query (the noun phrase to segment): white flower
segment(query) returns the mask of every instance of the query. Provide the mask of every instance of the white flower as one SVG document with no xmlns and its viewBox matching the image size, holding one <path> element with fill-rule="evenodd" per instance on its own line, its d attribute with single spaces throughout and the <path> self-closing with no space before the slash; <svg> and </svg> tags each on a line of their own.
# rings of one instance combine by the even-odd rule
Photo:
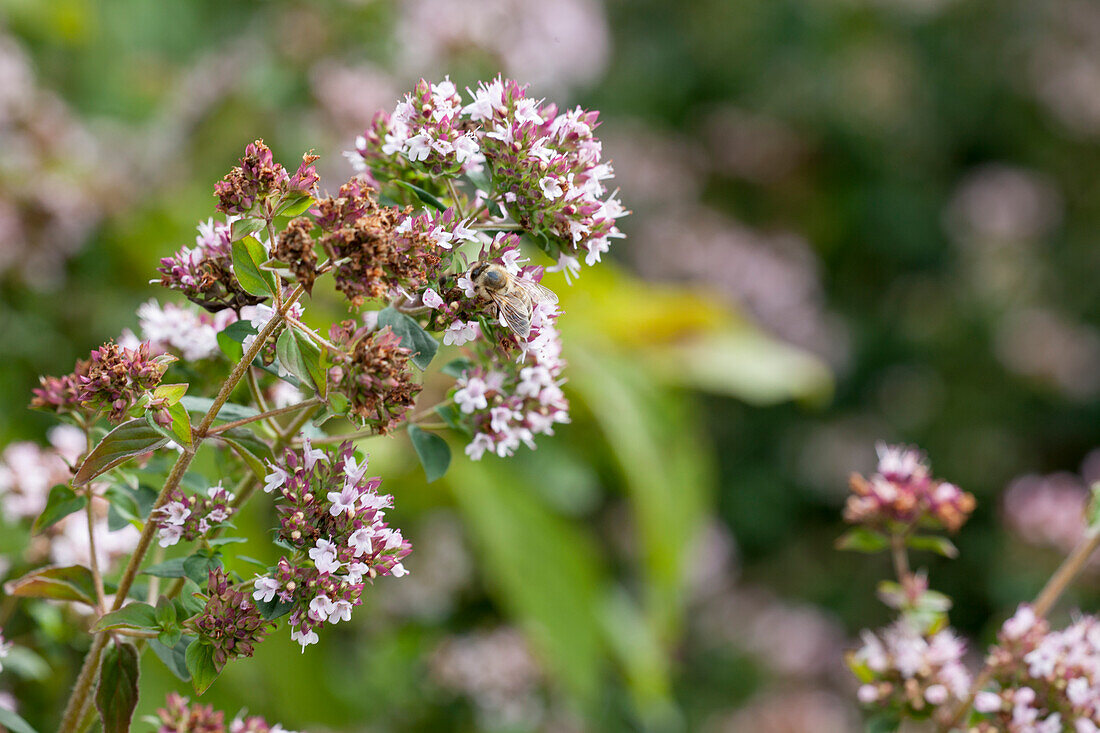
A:
<svg viewBox="0 0 1100 733">
<path fill-rule="evenodd" d="M 164 521 L 171 525 L 183 525 L 191 513 L 191 509 L 187 507 L 181 502 L 177 501 L 166 503 L 159 511 Z"/>
<path fill-rule="evenodd" d="M 492 451 L 494 446 L 492 439 L 486 433 L 477 433 L 471 442 L 466 446 L 465 451 L 466 455 L 472 460 L 480 460 L 483 456 L 486 450 Z"/>
<path fill-rule="evenodd" d="M 1005 621 L 1002 627 L 1002 631 L 1008 640 L 1015 640 L 1020 638 L 1033 628 L 1037 620 L 1034 612 L 1029 605 L 1021 605 L 1013 616 Z"/>
<path fill-rule="evenodd" d="M 512 419 L 519 415 L 507 407 L 501 406 L 495 407 L 490 411 L 491 420 L 490 427 L 494 432 L 506 432 Z"/>
<path fill-rule="evenodd" d="M 575 257 L 562 252 L 559 256 L 557 265 L 546 268 L 546 272 L 564 272 L 567 284 L 571 285 L 573 279 L 579 275 L 581 267 L 579 259 Z"/>
<path fill-rule="evenodd" d="M 349 485 L 356 485 L 361 481 L 369 462 L 366 457 L 362 463 L 358 463 L 354 455 L 350 455 L 344 463 L 345 483 Z"/>
<path fill-rule="evenodd" d="M 426 159 L 431 151 L 431 139 L 425 132 L 421 132 L 405 141 L 405 155 L 412 161 L 422 161 Z"/>
<path fill-rule="evenodd" d="M 460 346 L 477 338 L 479 333 L 479 324 L 475 321 L 464 322 L 460 321 L 454 321 L 448 327 L 444 333 L 443 338 L 443 344 Z"/>
<path fill-rule="evenodd" d="M 265 476 L 265 484 L 263 488 L 265 493 L 269 493 L 275 489 L 283 487 L 288 479 L 288 475 L 286 471 L 280 467 L 268 463 L 268 467 L 273 471 Z"/>
<path fill-rule="evenodd" d="M 279 582 L 275 579 L 270 577 L 263 576 L 255 579 L 254 588 L 253 599 L 260 602 L 271 602 L 280 588 Z"/>
<path fill-rule="evenodd" d="M 351 534 L 348 540 L 348 544 L 355 550 L 354 555 L 358 557 L 364 554 L 371 554 L 373 550 L 372 540 L 373 532 L 368 526 L 357 530 Z"/>
<path fill-rule="evenodd" d="M 335 624 L 342 620 L 345 621 L 350 621 L 351 617 L 352 607 L 351 602 L 341 599 L 334 602 L 328 616 L 328 622 Z"/>
<path fill-rule="evenodd" d="M 1000 711 L 1004 702 L 998 694 L 988 691 L 979 691 L 976 695 L 974 701 L 974 707 L 978 712 L 985 713 L 992 713 Z"/>
<path fill-rule="evenodd" d="M 605 237 L 600 237 L 589 240 L 585 245 L 588 253 L 585 258 L 585 262 L 589 267 L 593 266 L 601 261 L 601 255 L 609 250 L 609 243 Z"/>
<path fill-rule="evenodd" d="M 315 620 L 322 622 L 328 620 L 329 616 L 334 610 L 334 603 L 326 594 L 320 594 L 310 601 L 309 606 L 309 616 Z"/>
<path fill-rule="evenodd" d="M 354 514 L 356 501 L 358 498 L 358 493 L 353 486 L 345 484 L 339 492 L 327 492 L 327 498 L 332 504 L 329 510 L 331 516 L 335 517 L 345 512 L 350 516 Z"/>
<path fill-rule="evenodd" d="M 298 628 L 291 631 L 291 639 L 300 643 L 303 652 L 303 654 L 306 646 L 318 643 L 319 638 L 316 632 L 311 630 L 303 634 Z"/>
<path fill-rule="evenodd" d="M 456 392 L 454 396 L 455 403 L 459 406 L 463 413 L 471 414 L 478 409 L 486 409 L 488 405 L 486 397 L 486 383 L 478 377 L 470 377 L 464 387 Z"/>
<path fill-rule="evenodd" d="M 311 471 L 318 460 L 327 461 L 329 456 L 322 450 L 313 448 L 308 437 L 303 438 L 303 448 L 304 464 L 306 471 Z"/>
<path fill-rule="evenodd" d="M 521 263 L 529 261 L 529 258 L 520 259 L 521 253 L 518 248 L 509 248 L 501 254 L 502 266 L 511 274 L 516 276 L 519 272 Z"/>
<path fill-rule="evenodd" d="M 421 297 L 422 302 L 427 306 L 434 309 L 439 309 L 444 306 L 444 302 L 440 295 L 433 289 L 429 288 L 424 291 Z"/>
<path fill-rule="evenodd" d="M 182 535 L 183 530 L 181 526 L 177 525 L 168 525 L 160 528 L 159 533 L 159 539 L 158 543 L 160 547 L 168 547 L 178 543 Z"/>
<path fill-rule="evenodd" d="M 308 553 L 310 559 L 314 560 L 316 568 L 322 573 L 334 573 L 340 569 L 341 564 L 337 559 L 336 547 L 331 541 L 323 539 L 318 539 L 314 548 L 311 548 Z"/>
<path fill-rule="evenodd" d="M 453 144 L 456 160 L 459 164 L 463 164 L 468 160 L 478 155 L 480 151 L 479 145 L 476 139 L 471 133 L 467 133 L 456 139 Z"/>
<path fill-rule="evenodd" d="M 393 577 L 399 578 L 403 577 L 409 573 L 400 562 L 396 562 L 391 568 L 390 573 Z"/>
<path fill-rule="evenodd" d="M 466 275 L 464 274 L 457 279 L 457 285 L 464 290 L 464 293 L 467 298 L 474 298 L 476 295 L 476 290 L 474 282 Z"/>
<path fill-rule="evenodd" d="M 547 176 L 538 181 L 544 195 L 551 200 L 561 197 L 564 191 L 559 180 L 553 177 Z"/>
<path fill-rule="evenodd" d="M 352 584 L 358 584 L 362 582 L 363 576 L 369 572 L 370 568 L 367 564 L 360 562 L 353 562 L 346 565 L 347 577 L 347 581 Z"/>
</svg>

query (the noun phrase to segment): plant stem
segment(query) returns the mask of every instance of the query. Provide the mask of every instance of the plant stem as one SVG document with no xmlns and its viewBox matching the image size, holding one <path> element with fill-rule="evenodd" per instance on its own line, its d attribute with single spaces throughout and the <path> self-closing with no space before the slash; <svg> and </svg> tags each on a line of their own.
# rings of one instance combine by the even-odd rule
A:
<svg viewBox="0 0 1100 733">
<path fill-rule="evenodd" d="M 312 398 L 302 402 L 287 406 L 268 410 L 259 414 L 222 424 L 210 430 L 206 437 L 215 435 L 234 428 L 271 417 L 296 411 L 303 408 L 320 404 L 320 398 Z"/>
<path fill-rule="evenodd" d="M 892 557 L 895 570 L 899 582 L 903 587 L 907 587 L 907 582 L 911 576 L 911 572 L 908 560 L 905 542 L 906 538 L 904 534 L 895 533 L 891 535 L 891 545 Z"/>
<path fill-rule="evenodd" d="M 251 368 L 246 371 L 246 377 L 249 388 L 254 400 L 255 400 L 260 412 L 266 412 L 268 408 L 255 376 L 255 370 Z"/>
<path fill-rule="evenodd" d="M 1093 554 L 1100 546 L 1100 525 L 1087 528 L 1085 535 L 1053 574 L 1031 605 L 1036 617 L 1045 618 L 1060 597 L 1083 568 Z M 971 686 L 967 698 L 939 728 L 940 731 L 950 731 L 971 707 L 976 696 L 990 681 L 993 671 L 987 662 Z"/>
<path fill-rule="evenodd" d="M 453 180 L 447 177 L 446 184 L 454 204 L 457 216 L 459 220 L 465 218 L 462 206 L 459 199 L 458 193 Z"/>
<path fill-rule="evenodd" d="M 178 486 L 219 411 L 250 367 L 252 362 L 271 335 L 283 322 L 286 310 L 300 294 L 302 288 L 298 288 L 262 328 L 247 352 L 235 366 L 219 391 L 199 426 L 193 432 L 193 446 L 180 454 L 152 508 L 151 513 L 165 504 L 169 496 Z M 85 660 L 63 714 L 60 733 L 75 733 L 90 701 L 90 693 L 109 634 L 100 631 L 96 636 Z M 156 528 L 156 523 L 150 519 L 145 522 L 142 533 L 119 582 L 111 611 L 118 610 L 126 599 L 150 545 Z"/>
<path fill-rule="evenodd" d="M 101 572 L 99 566 L 95 542 L 94 512 L 92 491 L 87 491 L 86 511 L 87 525 L 89 540 L 89 558 L 97 602 L 96 613 L 100 614 L 104 612 L 106 605 L 105 600 L 106 596 Z"/>
</svg>

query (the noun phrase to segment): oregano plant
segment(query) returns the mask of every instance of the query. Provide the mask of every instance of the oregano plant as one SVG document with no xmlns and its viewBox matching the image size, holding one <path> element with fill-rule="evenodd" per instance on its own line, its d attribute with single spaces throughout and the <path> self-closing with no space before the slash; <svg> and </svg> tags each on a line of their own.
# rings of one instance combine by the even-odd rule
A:
<svg viewBox="0 0 1100 733">
<path fill-rule="evenodd" d="M 349 620 L 377 579 L 403 577 L 411 543 L 386 517 L 401 492 L 370 473 L 364 442 L 382 435 L 406 436 L 431 482 L 447 472 L 454 441 L 464 444 L 464 460 L 509 456 L 570 420 L 557 307 L 553 300 L 523 301 L 530 328 L 517 334 L 473 274 L 475 264 L 493 265 L 516 288 L 536 285 L 547 271 L 563 271 L 570 283 L 585 266 L 596 266 L 619 233 L 615 220 L 627 213 L 607 185 L 613 170 L 602 158 L 595 111 L 559 110 L 514 81 L 498 78 L 461 93 L 451 81 L 421 82 L 389 114 L 379 113 L 347 155 L 357 172 L 334 192 L 321 192 L 312 151 L 288 170 L 260 139 L 248 145 L 238 163 L 213 187 L 217 215 L 200 224 L 195 242 L 162 259 L 153 279 L 174 302 L 151 301 L 139 307 L 137 328 L 94 350 L 67 375 L 42 378 L 30 404 L 58 416 L 58 457 L 69 467 L 33 520 L 33 531 L 47 536 L 81 518 L 87 549 L 80 562 L 55 562 L 7 583 L 10 596 L 70 604 L 86 615 L 90 646 L 61 717 L 62 732 L 85 731 L 97 720 L 108 733 L 129 730 L 140 692 L 139 661 L 149 651 L 201 695 L 228 665 L 248 656 L 272 633 L 287 633 L 307 653 L 329 626 Z M 266 502 L 277 520 L 270 535 L 279 561 L 270 565 L 251 559 L 248 540 L 235 532 L 234 515 L 249 501 Z M 170 730 L 224 730 L 223 714 L 173 694 L 159 713 L 158 725 Z M 348 317 L 320 327 L 310 302 L 322 292 L 345 301 Z M 421 405 L 427 376 L 450 382 L 437 404 Z M 0 724 L 18 732 L 31 730 L 16 714 L 0 709 Z M 266 731 L 271 725 L 256 717 L 236 722 L 232 729 Z M 435 357 L 442 345 L 457 353 L 445 363 Z"/>
</svg>

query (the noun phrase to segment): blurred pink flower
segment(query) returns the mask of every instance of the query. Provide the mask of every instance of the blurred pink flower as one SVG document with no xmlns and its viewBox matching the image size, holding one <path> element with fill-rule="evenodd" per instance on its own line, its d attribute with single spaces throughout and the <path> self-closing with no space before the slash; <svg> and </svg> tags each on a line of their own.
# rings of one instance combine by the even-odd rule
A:
<svg viewBox="0 0 1100 733">
<path fill-rule="evenodd" d="M 1067 553 L 1080 539 L 1085 529 L 1084 513 L 1089 497 L 1089 491 L 1079 477 L 1066 471 L 1047 475 L 1030 474 L 1017 478 L 1010 484 L 1003 497 L 1003 511 L 1006 524 L 1025 541 L 1031 544 L 1051 547 Z"/>
</svg>

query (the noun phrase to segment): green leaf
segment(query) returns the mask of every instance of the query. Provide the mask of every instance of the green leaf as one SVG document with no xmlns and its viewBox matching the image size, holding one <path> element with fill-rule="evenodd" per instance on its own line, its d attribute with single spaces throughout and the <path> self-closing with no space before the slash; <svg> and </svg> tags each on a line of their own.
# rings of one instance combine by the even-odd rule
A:
<svg viewBox="0 0 1100 733">
<path fill-rule="evenodd" d="M 256 606 L 265 620 L 273 620 L 289 613 L 294 604 L 291 602 L 284 602 L 276 595 L 269 601 L 256 601 Z"/>
<path fill-rule="evenodd" d="M 180 627 L 175 626 L 171 628 L 163 630 L 157 635 L 156 640 L 166 647 L 173 647 L 182 637 L 182 631 Z"/>
<path fill-rule="evenodd" d="M 258 331 L 249 321 L 239 320 L 230 324 L 217 334 L 217 341 L 222 351 L 231 362 L 237 363 L 244 357 L 243 342 L 248 335 L 256 335 Z M 196 397 L 195 399 L 206 399 Z"/>
<path fill-rule="evenodd" d="M 434 410 L 450 428 L 469 434 L 471 431 L 470 427 L 463 419 L 462 414 L 458 407 L 452 403 L 438 406 Z"/>
<path fill-rule="evenodd" d="M 218 676 L 220 671 L 216 667 L 214 661 L 214 649 L 210 644 L 202 640 L 197 640 L 186 647 L 185 660 L 187 669 L 190 673 L 195 691 L 200 695 L 206 691 Z"/>
<path fill-rule="evenodd" d="M 251 217 L 244 217 L 233 222 L 231 229 L 231 241 L 235 242 L 247 236 L 265 228 L 266 223 L 263 219 Z"/>
<path fill-rule="evenodd" d="M 192 444 L 192 430 L 189 418 L 186 409 L 181 405 L 177 403 L 170 406 L 169 410 L 169 414 L 172 418 L 171 431 L 175 437 L 175 442 L 185 447 L 190 447 Z"/>
<path fill-rule="evenodd" d="M 82 495 L 78 495 L 69 487 L 63 484 L 57 484 L 50 491 L 44 511 L 36 518 L 32 527 L 32 533 L 37 534 L 61 519 L 84 508 L 88 499 Z"/>
<path fill-rule="evenodd" d="M 154 397 L 167 399 L 169 405 L 174 404 L 179 402 L 189 388 L 189 384 L 185 383 L 177 384 L 163 384 L 156 387 L 154 391 Z"/>
<path fill-rule="evenodd" d="M 889 548 L 890 542 L 887 536 L 877 531 L 862 527 L 857 527 L 848 531 L 837 540 L 835 544 L 836 549 L 867 553 L 875 553 L 883 551 Z"/>
<path fill-rule="evenodd" d="M 446 211 L 447 207 L 438 198 L 421 188 L 405 181 L 398 179 L 394 179 L 393 183 L 415 194 L 419 200 L 441 212 Z"/>
<path fill-rule="evenodd" d="M 131 603 L 117 610 L 103 615 L 92 626 L 92 632 L 98 632 L 110 629 L 126 628 L 149 629 L 158 629 L 160 625 L 157 619 L 155 609 L 147 603 Z"/>
<path fill-rule="evenodd" d="M 415 425 L 409 425 L 408 434 L 424 469 L 428 483 L 432 482 L 446 474 L 451 461 L 451 453 L 450 448 L 446 441 L 437 435 L 423 430 Z"/>
<path fill-rule="evenodd" d="M 519 474 L 503 462 L 485 463 L 459 461 L 446 481 L 464 518 L 493 598 L 524 629 L 540 657 L 561 684 L 591 707 L 597 705 L 601 695 L 607 658 L 600 622 L 602 604 L 601 589 L 606 573 L 599 563 L 603 557 L 589 536 L 576 524 L 564 520 L 538 501 L 531 492 L 518 489 Z"/>
<path fill-rule="evenodd" d="M 207 544 L 214 546 L 221 546 L 229 544 L 239 544 L 248 542 L 247 538 L 239 537 L 218 537 L 216 538 L 211 538 L 207 540 Z"/>
<path fill-rule="evenodd" d="M 906 544 L 910 549 L 931 551 L 944 557 L 955 559 L 958 555 L 958 549 L 948 538 L 935 535 L 911 535 L 906 539 Z"/>
<path fill-rule="evenodd" d="M 96 594 L 92 573 L 88 568 L 78 565 L 60 567 L 56 566 L 38 569 L 30 572 L 18 579 L 4 583 L 4 589 L 7 595 L 81 602 L 94 607 Z"/>
<path fill-rule="evenodd" d="M 275 211 L 276 215 L 293 218 L 303 213 L 307 210 L 314 204 L 314 200 L 309 195 L 299 192 L 293 191 L 287 193 L 280 204 Z"/>
<path fill-rule="evenodd" d="M 155 639 L 149 641 L 150 647 L 166 667 L 182 681 L 189 681 L 191 676 L 186 663 L 186 650 L 193 641 L 194 637 L 183 636 L 174 645 L 169 646 Z"/>
<path fill-rule="evenodd" d="M 198 586 L 191 578 L 186 578 L 185 582 L 184 591 L 177 599 L 187 618 L 200 613 L 204 610 L 206 601 L 205 597 L 197 593 Z M 204 577 L 204 584 L 206 580 Z"/>
<path fill-rule="evenodd" d="M 269 258 L 263 246 L 255 237 L 247 236 L 232 244 L 232 258 L 235 276 L 243 289 L 250 294 L 258 296 L 266 296 L 275 294 L 275 278 L 271 272 L 261 269 L 261 264 Z"/>
<path fill-rule="evenodd" d="M 470 359 L 464 358 L 457 358 L 447 363 L 441 370 L 443 374 L 457 378 L 461 377 L 463 373 L 473 368 L 474 364 Z"/>
<path fill-rule="evenodd" d="M 207 583 L 210 571 L 224 567 L 219 554 L 207 555 L 203 553 L 196 553 L 185 559 L 183 564 L 184 575 L 192 580 L 201 587 Z"/>
<path fill-rule="evenodd" d="M 328 376 L 324 354 L 318 344 L 307 335 L 300 331 L 296 325 L 291 327 L 298 346 L 306 372 L 305 379 L 299 378 L 313 385 L 317 393 L 323 400 L 326 396 Z"/>
<path fill-rule="evenodd" d="M 144 517 L 133 494 L 116 485 L 108 488 L 104 495 L 109 503 L 110 509 L 108 517 L 110 531 L 117 531 L 128 524 L 135 523 L 140 524 Z"/>
<path fill-rule="evenodd" d="M 867 720 L 865 729 L 866 733 L 892 733 L 899 729 L 901 721 L 896 711 L 886 711 L 878 714 Z"/>
<path fill-rule="evenodd" d="M 227 402 L 222 405 L 216 417 L 217 420 L 230 421 L 254 417 L 260 413 L 256 408 Z M 205 415 L 213 405 L 213 400 L 208 398 L 195 396 L 185 396 L 180 401 L 189 413 Z"/>
<path fill-rule="evenodd" d="M 0 726 L 2 726 L 12 733 L 38 733 L 25 720 L 16 713 L 6 708 L 0 708 Z"/>
<path fill-rule="evenodd" d="M 132 644 L 115 642 L 108 648 L 103 657 L 95 697 L 95 705 L 100 714 L 104 733 L 128 733 L 131 721 L 138 699 L 139 664 L 137 650 Z"/>
<path fill-rule="evenodd" d="M 73 486 L 81 486 L 133 457 L 152 451 L 165 445 L 169 441 L 142 418 L 137 418 L 123 423 L 108 433 L 83 461 L 73 480 Z"/>
<path fill-rule="evenodd" d="M 148 575 L 165 578 L 177 578 L 186 577 L 186 573 L 184 569 L 184 558 L 174 558 L 158 564 L 153 565 L 143 570 L 142 573 Z"/>
<path fill-rule="evenodd" d="M 261 478 L 268 472 L 264 465 L 265 460 L 274 462 L 274 457 L 268 445 L 254 433 L 245 427 L 238 427 L 223 431 L 213 436 L 231 446 L 247 464 L 257 478 Z"/>
<path fill-rule="evenodd" d="M 176 624 L 178 619 L 175 603 L 166 597 L 162 596 L 158 601 L 154 611 L 156 622 L 163 627 L 170 627 Z"/>
<path fill-rule="evenodd" d="M 388 307 L 379 312 L 378 323 L 379 328 L 389 326 L 395 334 L 401 337 L 401 346 L 410 349 L 413 353 L 412 360 L 421 370 L 425 370 L 434 357 L 439 347 L 439 343 L 421 327 L 418 321 L 390 307 Z"/>
</svg>

